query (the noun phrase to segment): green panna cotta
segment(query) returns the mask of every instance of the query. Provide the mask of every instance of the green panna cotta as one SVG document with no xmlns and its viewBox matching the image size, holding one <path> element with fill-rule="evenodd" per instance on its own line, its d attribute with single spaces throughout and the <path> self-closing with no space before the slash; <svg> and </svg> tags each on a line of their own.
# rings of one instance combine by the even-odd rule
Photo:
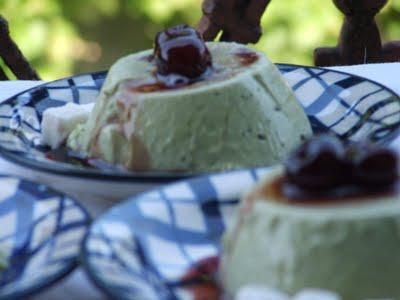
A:
<svg viewBox="0 0 400 300">
<path fill-rule="evenodd" d="M 131 170 L 198 171 L 217 171 L 235 168 L 271 165 L 279 162 L 306 137 L 311 135 L 311 126 L 301 106 L 275 66 L 261 53 L 236 43 L 212 42 L 195 41 L 204 44 L 204 49 L 209 63 L 202 66 L 203 73 L 191 74 L 197 72 L 196 65 L 191 66 L 192 59 L 186 65 L 180 66 L 163 64 L 161 56 L 163 51 L 161 42 L 158 50 L 149 50 L 127 56 L 119 60 L 111 67 L 94 109 L 85 124 L 78 126 L 70 135 L 67 143 L 70 148 L 86 153 L 90 157 L 100 158 L 110 163 L 120 165 Z M 186 52 L 174 56 L 184 57 Z M 184 69 L 188 64 L 192 69 Z M 193 51 L 188 48 L 182 51 Z"/>
<path fill-rule="evenodd" d="M 341 171 L 345 180 L 340 183 L 334 183 L 338 175 L 341 162 L 336 160 L 334 155 L 325 149 L 315 150 L 315 142 L 312 151 L 301 149 L 302 165 L 292 159 L 285 170 L 281 167 L 276 167 L 251 191 L 242 200 L 237 218 L 225 234 L 223 240 L 223 252 L 221 262 L 221 278 L 224 288 L 232 295 L 236 294 L 240 288 L 248 284 L 262 284 L 293 294 L 305 288 L 318 288 L 335 291 L 345 300 L 382 299 L 400 299 L 400 287 L 398 280 L 400 273 L 400 195 L 394 154 L 388 154 L 387 150 L 377 149 L 368 154 L 355 154 L 353 167 L 349 167 L 349 161 Z M 325 168 L 330 164 L 336 164 L 339 168 L 330 172 Z M 314 183 L 307 180 L 314 178 Z"/>
</svg>

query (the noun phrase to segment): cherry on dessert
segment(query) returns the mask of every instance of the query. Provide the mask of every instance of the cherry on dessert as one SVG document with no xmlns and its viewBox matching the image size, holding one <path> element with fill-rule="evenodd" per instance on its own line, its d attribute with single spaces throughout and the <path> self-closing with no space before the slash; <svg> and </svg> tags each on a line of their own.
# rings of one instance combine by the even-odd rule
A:
<svg viewBox="0 0 400 300">
<path fill-rule="evenodd" d="M 285 182 L 286 194 L 293 198 L 300 198 L 305 196 L 311 199 L 315 196 L 329 198 L 333 195 L 342 198 L 348 196 L 363 195 L 363 192 L 372 193 L 394 187 L 398 179 L 398 158 L 396 153 L 390 149 L 379 146 L 368 141 L 354 142 L 344 145 L 339 139 L 332 136 L 324 135 L 312 138 L 304 144 L 289 157 L 285 163 L 286 171 L 286 178 Z"/>
<path fill-rule="evenodd" d="M 323 135 L 312 138 L 305 143 L 287 159 L 285 163 L 287 179 L 291 182 L 302 188 L 309 189 L 316 189 L 333 188 L 340 184 L 346 177 L 349 166 L 345 159 L 345 148 L 341 141 L 336 137 L 328 135 Z"/>
<path fill-rule="evenodd" d="M 372 188 L 377 187 L 391 185 L 397 180 L 398 176 L 397 174 L 398 170 L 398 162 L 397 155 L 389 149 L 379 147 L 375 147 L 366 151 L 360 151 L 354 159 L 354 178 L 358 183 Z"/>
<path fill-rule="evenodd" d="M 157 72 L 162 75 L 179 74 L 191 79 L 199 77 L 206 72 L 208 68 L 212 65 L 211 55 L 199 33 L 193 28 L 186 25 L 180 25 L 168 29 L 157 34 L 155 44 L 155 55 L 157 68 Z"/>
</svg>

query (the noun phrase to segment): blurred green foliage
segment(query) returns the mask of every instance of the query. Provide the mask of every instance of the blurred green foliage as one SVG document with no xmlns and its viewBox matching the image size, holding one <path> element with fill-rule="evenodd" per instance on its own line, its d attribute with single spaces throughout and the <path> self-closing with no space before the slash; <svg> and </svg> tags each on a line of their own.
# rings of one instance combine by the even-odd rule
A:
<svg viewBox="0 0 400 300">
<path fill-rule="evenodd" d="M 195 26 L 201 15 L 201 0 L 0 0 L 0 13 L 8 19 L 12 35 L 24 53 L 38 70 L 43 79 L 49 80 L 77 73 L 107 69 L 111 63 L 121 56 L 131 52 L 151 47 L 154 35 L 160 30 L 173 24 L 186 23 Z M 273 61 L 301 64 L 311 64 L 313 48 L 320 46 L 335 45 L 342 21 L 342 15 L 333 5 L 331 0 L 273 0 L 263 18 L 264 35 L 254 47 L 265 51 Z M 391 0 L 378 19 L 384 39 L 400 39 L 400 0 Z"/>
</svg>

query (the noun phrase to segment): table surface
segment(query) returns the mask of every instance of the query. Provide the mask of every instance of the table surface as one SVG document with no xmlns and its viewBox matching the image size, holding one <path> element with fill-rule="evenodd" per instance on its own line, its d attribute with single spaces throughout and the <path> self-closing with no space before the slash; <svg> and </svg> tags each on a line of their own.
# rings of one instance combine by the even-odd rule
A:
<svg viewBox="0 0 400 300">
<path fill-rule="evenodd" d="M 79 267 L 70 275 L 51 287 L 36 295 L 29 298 L 31 300 L 43 300 L 58 299 L 56 300 L 82 299 L 89 300 L 94 299 L 99 300 L 106 299 L 106 296 L 99 291 L 89 280 L 83 270 Z M 383 64 L 337 67 L 335 69 L 368 78 L 378 82 L 390 88 L 400 95 L 400 63 L 392 63 L 390 64 Z M 86 207 L 94 218 L 116 203 L 115 200 L 108 199 L 104 197 L 100 197 L 69 190 L 64 190 L 65 193 L 74 195 Z M 17 93 L 39 84 L 42 82 L 22 81 L 0 81 L 0 102 Z M 0 158 L 0 168 L 3 173 L 21 176 L 30 179 L 35 178 L 35 172 L 15 165 Z M 400 150 L 400 140 L 394 144 L 396 148 Z"/>
</svg>

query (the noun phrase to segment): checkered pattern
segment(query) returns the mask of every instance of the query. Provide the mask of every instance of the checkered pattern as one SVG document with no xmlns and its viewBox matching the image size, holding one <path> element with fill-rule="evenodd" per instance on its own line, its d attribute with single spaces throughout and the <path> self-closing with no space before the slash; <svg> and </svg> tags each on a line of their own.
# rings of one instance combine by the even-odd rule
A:
<svg viewBox="0 0 400 300">
<path fill-rule="evenodd" d="M 88 75 L 82 75 L 70 78 L 55 81 L 34 88 L 15 96 L 4 103 L 0 104 L 0 147 L 12 153 L 17 153 L 28 160 L 33 160 L 51 164 L 61 164 L 47 159 L 40 143 L 41 131 L 41 122 L 43 113 L 47 108 L 62 106 L 70 102 L 81 104 L 91 103 L 95 102 L 105 78 L 106 72 L 101 72 Z"/>
<path fill-rule="evenodd" d="M 80 252 L 80 244 L 86 232 L 89 222 L 89 218 L 86 212 L 72 200 L 53 191 L 42 185 L 36 184 L 12 177 L 0 176 L 0 251 L 6 260 L 7 268 L 0 273 L 0 299 L 22 298 L 33 293 L 59 279 L 75 266 L 77 256 Z"/>
<path fill-rule="evenodd" d="M 346 139 L 357 140 L 364 138 L 369 138 L 375 141 L 391 141 L 397 136 L 400 120 L 400 98 L 389 90 L 378 84 L 359 77 L 327 69 L 286 65 L 277 65 L 303 106 L 311 122 L 314 132 L 322 132 L 331 131 Z M 0 105 L 0 149 L 7 154 L 18 154 L 18 159 L 26 165 L 31 166 L 38 164 L 48 170 L 58 170 L 75 171 L 83 175 L 89 175 L 87 168 L 67 164 L 50 160 L 45 157 L 44 147 L 40 145 L 41 126 L 40 125 L 43 111 L 50 107 L 62 106 L 68 102 L 83 103 L 95 102 L 106 75 L 105 71 L 88 75 L 82 75 L 45 84 L 14 97 Z M 106 174 L 113 175 L 125 176 L 117 170 L 109 170 Z M 99 175 L 106 172 L 98 170 Z"/>
<path fill-rule="evenodd" d="M 400 103 L 399 98 L 395 93 L 380 85 L 359 77 L 327 69 L 284 65 L 279 68 L 287 81 L 294 91 L 310 119 L 314 132 L 324 132 L 329 131 L 335 133 L 344 139 L 357 140 L 368 138 L 374 141 L 391 141 L 398 135 L 397 130 L 400 124 Z"/>
<path fill-rule="evenodd" d="M 238 171 L 221 174 L 217 174 L 176 183 L 138 196 L 114 208 L 106 215 L 95 222 L 90 231 L 84 247 L 84 255 L 85 265 L 92 279 L 110 295 L 118 299 L 137 299 L 139 294 L 141 299 L 178 299 L 185 291 L 180 284 L 180 280 L 190 266 L 202 259 L 218 254 L 220 250 L 220 239 L 226 227 L 232 219 L 237 203 L 243 192 L 249 189 L 268 169 L 264 168 L 250 171 Z"/>
</svg>

